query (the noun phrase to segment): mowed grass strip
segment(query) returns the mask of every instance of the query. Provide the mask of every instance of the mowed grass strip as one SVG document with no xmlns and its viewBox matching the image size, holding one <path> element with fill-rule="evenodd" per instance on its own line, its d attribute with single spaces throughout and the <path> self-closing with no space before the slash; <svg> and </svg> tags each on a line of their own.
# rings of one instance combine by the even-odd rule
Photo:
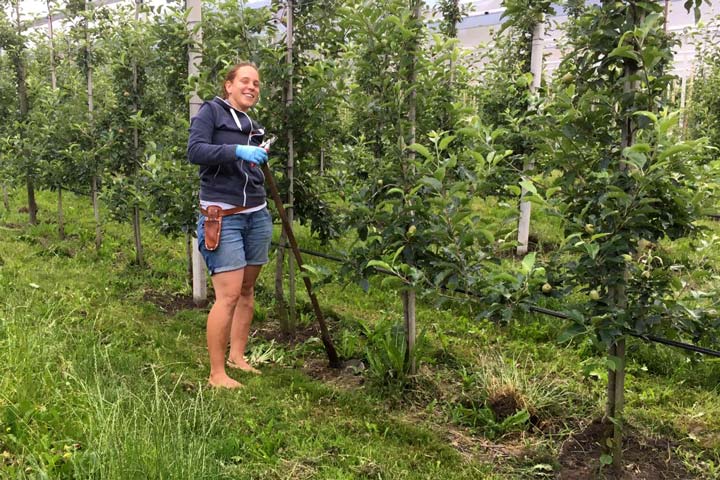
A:
<svg viewBox="0 0 720 480">
<path fill-rule="evenodd" d="M 40 191 L 41 225 L 28 227 L 17 203 L 2 218 L 0 285 L 0 433 L 0 478 L 167 478 L 180 479 L 229 478 L 493 478 L 492 466 L 462 457 L 431 428 L 404 418 L 401 413 L 388 409 L 381 400 L 360 390 L 337 390 L 286 366 L 266 366 L 261 377 L 237 376 L 247 386 L 238 392 L 208 390 L 204 331 L 205 311 L 192 309 L 173 316 L 143 299 L 145 290 L 175 293 L 184 290 L 185 270 L 182 242 L 166 239 L 145 228 L 149 268 L 132 266 L 133 254 L 129 227 L 109 222 L 105 225 L 105 242 L 99 254 L 93 250 L 93 226 L 82 213 L 86 199 L 68 199 L 67 220 L 68 240 L 58 240 L 50 214 L 53 195 Z"/>
</svg>

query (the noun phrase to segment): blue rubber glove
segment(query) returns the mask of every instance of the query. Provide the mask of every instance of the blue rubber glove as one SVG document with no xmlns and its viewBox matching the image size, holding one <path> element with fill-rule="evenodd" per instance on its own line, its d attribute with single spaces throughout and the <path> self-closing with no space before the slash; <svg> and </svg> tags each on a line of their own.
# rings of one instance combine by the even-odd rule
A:
<svg viewBox="0 0 720 480">
<path fill-rule="evenodd" d="M 268 161 L 268 157 L 267 152 L 262 148 L 254 146 L 238 145 L 237 144 L 235 152 L 236 156 L 241 159 L 249 162 L 255 164 L 260 165 Z"/>
</svg>

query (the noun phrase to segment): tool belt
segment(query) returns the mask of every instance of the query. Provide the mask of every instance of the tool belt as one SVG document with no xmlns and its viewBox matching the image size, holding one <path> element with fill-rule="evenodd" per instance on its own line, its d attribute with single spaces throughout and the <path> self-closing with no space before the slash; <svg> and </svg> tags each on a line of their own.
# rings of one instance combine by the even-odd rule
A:
<svg viewBox="0 0 720 480">
<path fill-rule="evenodd" d="M 204 223 L 205 239 L 205 248 L 210 251 L 213 251 L 217 249 L 220 243 L 222 223 L 222 218 L 225 216 L 232 215 L 248 209 L 250 207 L 238 207 L 224 210 L 218 206 L 210 206 L 206 209 L 201 207 L 201 212 L 205 217 Z"/>
</svg>

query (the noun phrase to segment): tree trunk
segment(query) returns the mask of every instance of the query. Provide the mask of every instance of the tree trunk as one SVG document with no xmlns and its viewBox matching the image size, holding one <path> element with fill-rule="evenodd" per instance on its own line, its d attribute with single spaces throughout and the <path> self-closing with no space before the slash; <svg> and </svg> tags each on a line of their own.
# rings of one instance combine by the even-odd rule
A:
<svg viewBox="0 0 720 480">
<path fill-rule="evenodd" d="M 102 244 L 103 238 L 102 226 L 100 218 L 100 214 L 98 194 L 98 175 L 93 175 L 92 179 L 91 192 L 91 196 L 96 229 L 95 246 L 96 250 L 99 254 Z"/>
<path fill-rule="evenodd" d="M 292 335 L 294 335 L 296 330 L 296 322 L 292 321 L 289 315 L 284 295 L 283 276 L 285 257 L 285 246 L 287 243 L 287 237 L 283 228 L 280 240 L 280 245 L 277 249 L 276 267 L 275 274 L 275 295 L 276 313 L 280 326 L 282 332 Z"/>
<path fill-rule="evenodd" d="M 542 15 L 538 22 L 534 27 L 532 41 L 531 64 L 531 72 L 533 76 L 533 81 L 531 85 L 531 91 L 536 92 L 541 85 L 543 64 L 544 28 L 544 15 Z M 524 255 L 528 252 L 531 215 L 531 202 L 522 200 L 527 193 L 524 187 L 521 194 L 520 211 L 518 225 L 518 244 L 516 252 L 519 255 Z M 528 173 L 533 170 L 534 164 L 531 158 L 526 157 L 523 168 L 524 172 Z M 527 181 L 527 175 L 522 178 Z"/>
<path fill-rule="evenodd" d="M 287 54 L 286 61 L 288 68 L 288 78 L 286 100 L 286 118 L 288 122 L 287 134 L 288 136 L 288 147 L 287 168 L 288 188 L 287 197 L 288 207 L 286 210 L 289 224 L 292 225 L 294 217 L 294 134 L 292 126 L 289 123 L 291 119 L 290 113 L 294 101 L 293 86 L 293 67 L 294 63 L 293 54 L 293 12 L 294 4 L 293 0 L 288 0 L 287 27 L 286 37 L 287 47 Z M 296 283 L 293 255 L 288 255 L 288 287 L 289 325 L 294 333 L 297 322 Z"/>
<path fill-rule="evenodd" d="M 687 112 L 689 111 L 692 103 L 693 94 L 694 74 L 694 65 L 692 65 L 689 78 L 687 79 L 686 90 L 687 88 L 685 99 L 683 103 L 682 112 L 682 121 L 681 138 L 684 140 L 688 138 L 688 125 L 689 125 Z"/>
<path fill-rule="evenodd" d="M 623 463 L 622 447 L 624 423 L 624 392 L 626 353 L 624 337 L 618 337 L 610 347 L 609 354 L 616 367 L 608 370 L 608 380 L 606 417 L 612 421 L 613 429 L 612 436 L 606 439 L 605 445 L 609 447 L 609 452 L 612 456 L 612 466 L 616 473 L 620 474 Z M 623 278 L 622 282 L 609 288 L 608 297 L 609 304 L 617 311 L 627 309 L 627 299 L 625 283 L 629 277 L 627 267 L 621 266 Z M 636 75 L 638 69 L 637 65 L 626 59 L 624 70 L 625 79 L 623 89 L 625 95 L 633 95 L 639 88 L 639 81 L 633 79 Z M 633 145 L 635 131 L 632 112 L 625 112 L 625 118 L 622 123 L 621 140 L 621 151 Z M 637 15 L 636 10 L 632 4 L 628 11 L 628 25 L 640 25 L 643 20 L 643 15 Z M 618 170 L 623 171 L 627 169 L 625 162 L 621 160 Z"/>
<path fill-rule="evenodd" d="M 9 194 L 7 185 L 4 182 L 2 185 L 3 203 L 5 208 L 9 213 L 10 209 Z"/>
<path fill-rule="evenodd" d="M 46 3 L 48 12 L 47 21 L 49 40 L 50 51 L 49 54 L 50 67 L 51 81 L 51 86 L 54 91 L 57 87 L 56 74 L 55 58 L 54 41 L 53 24 L 52 9 L 51 4 L 49 0 L 47 0 Z"/>
<path fill-rule="evenodd" d="M 412 145 L 416 142 L 417 114 L 417 92 L 416 88 L 417 78 L 417 53 L 419 40 L 416 36 L 413 40 L 413 44 L 411 49 L 407 54 L 411 56 L 407 79 L 409 88 L 411 89 L 408 101 L 408 112 L 409 132 L 408 145 Z M 403 293 L 403 310 L 407 347 L 407 355 L 411 362 L 409 366 L 411 375 L 415 373 L 416 366 L 414 360 L 414 352 L 416 336 L 416 326 L 415 303 L 416 294 L 414 290 L 408 290 Z M 421 2 L 418 0 L 413 0 L 412 15 L 413 25 L 417 28 L 420 17 Z M 414 151 L 408 151 L 407 158 L 404 168 L 407 175 L 412 168 L 415 157 Z M 412 217 L 409 221 L 413 222 Z"/>
<path fill-rule="evenodd" d="M 141 238 L 140 210 L 138 206 L 133 207 L 133 225 L 134 239 L 136 254 L 136 264 L 139 266 L 145 266 L 144 255 Z"/>
<path fill-rule="evenodd" d="M 34 185 L 34 181 L 30 172 L 28 172 L 26 180 L 27 190 L 28 203 L 29 217 L 29 223 L 33 225 L 37 225 L 37 211 L 38 209 L 36 201 Z"/>
<path fill-rule="evenodd" d="M 186 9 L 188 10 L 187 23 L 187 27 L 193 37 L 188 49 L 188 77 L 192 78 L 197 76 L 199 72 L 199 66 L 202 61 L 202 32 L 199 27 L 202 17 L 201 12 L 202 4 L 202 0 L 186 0 Z M 199 251 L 198 240 L 193 235 L 192 244 L 192 265 L 193 277 L 192 286 L 194 303 L 198 306 L 203 306 L 207 304 L 207 279 L 204 261 Z M 191 119 L 196 115 L 202 105 L 202 101 L 195 90 L 191 94 L 189 102 L 189 115 Z"/>
<path fill-rule="evenodd" d="M 58 234 L 60 239 L 65 240 L 64 216 L 63 207 L 63 191 L 62 186 L 58 186 Z"/>
<path fill-rule="evenodd" d="M 51 79 L 51 87 L 54 92 L 57 86 L 54 43 L 53 22 L 51 2 L 47 0 L 46 3 L 48 13 L 47 18 L 47 22 L 49 41 L 49 60 Z M 65 239 L 64 217 L 63 212 L 62 185 L 58 184 L 58 235 L 61 240 Z"/>
<path fill-rule="evenodd" d="M 102 246 L 103 238 L 103 234 L 100 213 L 99 199 L 98 199 L 100 175 L 99 160 L 95 154 L 91 160 L 94 165 L 94 170 L 91 182 L 91 198 L 96 228 L 95 247 L 98 254 Z M 85 27 L 85 53 L 87 77 L 88 116 L 91 127 L 91 131 L 94 124 L 94 90 L 93 67 L 91 60 L 90 33 L 86 20 Z M 85 5 L 86 12 L 92 8 L 92 3 L 86 0 Z M 94 148 L 94 139 L 90 139 L 91 144 Z"/>
<path fill-rule="evenodd" d="M 15 0 L 13 4 L 15 15 L 18 43 L 11 51 L 11 56 L 14 66 L 17 85 L 17 90 L 20 122 L 24 125 L 28 118 L 29 108 L 27 89 L 27 75 L 24 54 L 24 44 L 23 31 L 20 14 L 20 8 L 19 1 Z M 37 205 L 35 197 L 33 163 L 29 158 L 22 159 L 27 163 L 26 180 L 29 222 L 33 225 L 37 224 Z M 28 157 L 23 139 L 20 155 Z"/>
<path fill-rule="evenodd" d="M 144 266 L 144 254 L 142 244 L 140 214 L 140 207 L 136 205 L 133 209 L 133 225 L 134 239 L 136 254 L 136 264 L 139 266 Z M 139 90 L 138 69 L 137 58 L 132 58 L 132 83 L 133 93 L 132 112 L 134 116 L 138 111 L 138 106 L 136 102 L 139 95 Z M 135 174 L 136 175 L 139 168 L 141 155 L 140 148 L 140 133 L 138 128 L 134 125 L 133 130 L 133 155 Z M 140 7 L 143 0 L 135 0 L 135 22 L 137 27 L 140 17 Z"/>
<path fill-rule="evenodd" d="M 187 262 L 187 285 L 190 290 L 192 290 L 193 282 L 193 261 L 192 263 L 193 255 L 193 251 L 192 247 L 193 243 L 193 237 L 189 229 L 185 235 L 186 258 Z"/>
<path fill-rule="evenodd" d="M 416 339 L 416 292 L 413 290 L 406 290 L 402 292 L 403 309 L 403 313 L 407 345 L 407 359 L 409 363 L 408 367 L 411 374 L 415 374 L 417 370 L 416 359 L 414 354 Z"/>
<path fill-rule="evenodd" d="M 620 473 L 623 461 L 622 449 L 624 420 L 623 415 L 625 401 L 624 394 L 626 354 L 625 349 L 625 338 L 620 338 L 609 348 L 609 357 L 614 361 L 615 367 L 608 370 L 607 404 L 606 409 L 606 418 L 612 422 L 613 430 L 612 434 L 605 443 L 607 447 L 607 451 L 612 455 L 613 463 L 613 469 Z"/>
</svg>

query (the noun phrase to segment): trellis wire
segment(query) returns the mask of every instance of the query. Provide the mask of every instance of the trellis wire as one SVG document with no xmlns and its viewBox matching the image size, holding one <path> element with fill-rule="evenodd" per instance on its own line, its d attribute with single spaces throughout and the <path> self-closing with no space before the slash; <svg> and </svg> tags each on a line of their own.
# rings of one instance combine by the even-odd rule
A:
<svg viewBox="0 0 720 480">
<path fill-rule="evenodd" d="M 656 343 L 710 356 L 720 358 L 720 351 L 715 350 L 691 344 L 664 338 L 648 334 L 641 334 L 626 332 L 630 336 L 644 340 L 649 342 Z M 567 314 L 542 307 L 530 304 L 529 309 L 534 312 L 562 319 L 571 319 Z M 344 263 L 348 260 L 338 256 L 323 253 L 301 248 L 298 248 L 302 253 L 340 263 Z M 478 294 L 461 289 L 452 289 L 445 287 L 441 287 L 442 290 L 457 293 L 476 298 L 481 298 Z M 393 275 L 394 273 L 388 270 L 375 267 L 375 271 L 380 273 Z M 284 245 L 272 242 L 273 246 L 284 248 L 289 248 L 289 245 Z"/>
</svg>

